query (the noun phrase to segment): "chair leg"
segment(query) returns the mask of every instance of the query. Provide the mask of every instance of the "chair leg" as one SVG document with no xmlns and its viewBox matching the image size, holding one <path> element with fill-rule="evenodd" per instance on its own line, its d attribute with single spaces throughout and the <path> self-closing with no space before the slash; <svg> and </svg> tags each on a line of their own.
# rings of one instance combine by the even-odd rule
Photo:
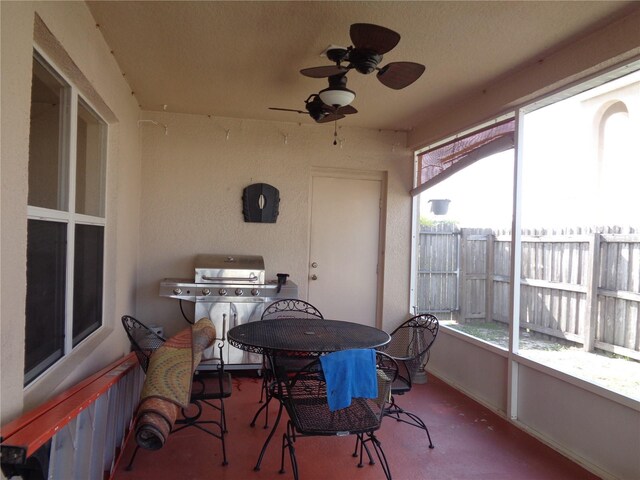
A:
<svg viewBox="0 0 640 480">
<path fill-rule="evenodd" d="M 228 432 L 227 428 L 226 415 L 224 404 L 224 398 L 219 398 L 220 406 L 218 409 L 220 412 L 220 419 L 219 426 L 221 431 L 220 434 L 220 439 L 222 444 L 223 460 L 223 466 L 228 465 L 226 454 L 226 448 L 225 437 Z M 217 407 L 209 402 L 205 402 L 213 408 Z"/>
<path fill-rule="evenodd" d="M 363 440 L 363 435 L 359 433 L 356 437 L 356 443 L 354 451 L 352 455 L 354 457 L 359 457 L 359 462 L 357 465 L 358 468 L 362 468 L 364 466 L 362 461 L 363 459 L 363 449 L 365 450 L 369 459 L 369 465 L 374 465 L 375 463 L 369 449 L 366 445 L 366 441 Z"/>
<path fill-rule="evenodd" d="M 371 441 L 374 447 L 374 449 L 379 460 L 384 473 L 387 480 L 392 480 L 390 469 L 389 465 L 383 450 L 381 443 L 374 434 L 373 432 L 365 434 L 370 438 L 366 441 Z"/>
<path fill-rule="evenodd" d="M 285 448 L 289 450 L 289 454 L 294 480 L 298 480 L 298 473 L 297 460 L 295 454 L 295 432 L 290 422 L 288 421 L 286 431 L 283 435 L 282 447 L 281 456 L 281 467 L 279 473 L 283 474 L 286 472 L 284 468 L 285 456 Z"/>
<path fill-rule="evenodd" d="M 174 434 L 188 427 L 194 427 L 220 440 L 222 444 L 223 461 L 222 464 L 224 466 L 228 465 L 226 451 L 225 434 L 228 433 L 226 429 L 226 421 L 224 407 L 224 401 L 221 397 L 219 400 L 221 404 L 219 407 L 206 400 L 195 400 L 190 403 L 198 408 L 196 415 L 189 415 L 188 409 L 182 409 L 183 418 L 176 421 L 177 427 L 170 433 Z M 220 411 L 220 421 L 214 420 L 199 420 L 202 413 L 202 407 L 201 402 L 207 404 L 212 408 Z M 219 434 L 203 425 L 213 425 L 219 429 Z"/>
<path fill-rule="evenodd" d="M 422 420 L 422 419 L 415 414 L 404 410 L 396 404 L 394 398 L 392 397 L 390 405 L 385 409 L 384 415 L 396 419 L 396 421 L 405 423 L 424 430 L 427 435 L 429 442 L 429 448 L 433 450 L 434 446 L 429 431 L 426 425 Z M 401 415 L 408 417 L 408 419 L 402 418 Z"/>
<path fill-rule="evenodd" d="M 128 464 L 125 468 L 126 471 L 131 471 L 133 467 L 133 463 L 136 456 L 140 447 L 139 445 L 136 445 L 135 449 L 130 460 Z"/>
<path fill-rule="evenodd" d="M 354 451 L 352 455 L 354 457 L 358 457 L 358 455 L 361 449 L 360 444 L 360 435 L 357 435 L 356 438 L 355 446 Z"/>
<path fill-rule="evenodd" d="M 224 466 L 228 465 L 228 463 L 226 453 L 225 434 L 225 430 L 222 429 L 222 424 L 221 426 L 221 435 L 220 439 L 222 444 L 223 462 L 222 465 Z"/>
<path fill-rule="evenodd" d="M 281 467 L 279 471 L 280 474 L 284 474 L 286 472 L 284 468 L 285 449 L 289 447 L 289 444 L 287 440 L 287 434 L 283 432 L 281 451 Z"/>
<path fill-rule="evenodd" d="M 213 420 L 208 420 L 192 423 L 184 424 L 172 431 L 172 435 L 173 434 L 188 427 L 194 427 L 220 440 L 222 444 L 223 461 L 222 464 L 224 466 L 228 465 L 226 454 L 225 436 L 221 422 Z M 214 425 L 220 429 L 220 434 L 203 426 L 204 424 L 209 425 Z"/>
<path fill-rule="evenodd" d="M 212 408 L 220 411 L 220 422 L 222 426 L 222 430 L 224 434 L 228 433 L 226 418 L 226 414 L 224 404 L 224 399 L 220 397 L 219 402 L 220 400 L 220 405 L 219 407 L 211 403 L 210 401 L 204 400 L 204 402 Z"/>
</svg>

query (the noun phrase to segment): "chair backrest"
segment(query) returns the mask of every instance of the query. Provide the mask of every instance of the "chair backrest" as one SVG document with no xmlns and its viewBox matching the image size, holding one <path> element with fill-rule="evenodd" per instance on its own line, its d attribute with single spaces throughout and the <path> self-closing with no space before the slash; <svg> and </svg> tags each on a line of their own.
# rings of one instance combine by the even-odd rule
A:
<svg viewBox="0 0 640 480">
<path fill-rule="evenodd" d="M 378 395 L 371 399 L 359 399 L 359 406 L 354 408 L 362 408 L 362 401 L 374 415 L 377 422 L 374 426 L 359 413 L 349 413 L 349 407 L 345 408 L 343 414 L 341 409 L 330 413 L 328 405 L 326 384 L 322 370 L 322 365 L 319 358 L 312 361 L 305 366 L 286 382 L 286 388 L 285 405 L 296 405 L 297 407 L 287 408 L 290 417 L 299 430 L 304 431 L 304 426 L 313 424 L 315 418 L 324 419 L 319 421 L 326 429 L 325 434 L 360 433 L 377 429 L 380 425 L 386 404 L 390 397 L 391 386 L 398 374 L 398 364 L 392 357 L 383 352 L 376 352 L 376 363 L 378 386 Z M 328 417 L 335 418 L 335 423 L 328 426 L 326 421 Z"/>
<path fill-rule="evenodd" d="M 121 320 L 124 328 L 131 343 L 132 349 L 135 353 L 144 372 L 146 372 L 149 364 L 149 359 L 152 353 L 165 343 L 166 340 L 144 324 L 130 315 L 124 315 Z"/>
<path fill-rule="evenodd" d="M 400 377 L 411 386 L 411 379 L 428 361 L 431 347 L 437 335 L 439 327 L 438 319 L 434 315 L 428 314 L 421 314 L 413 317 L 404 322 L 390 334 L 391 340 L 384 350 L 388 354 L 400 361 Z"/>
<path fill-rule="evenodd" d="M 297 299 L 280 299 L 267 306 L 262 315 L 263 320 L 283 318 L 316 318 L 323 319 L 323 316 L 318 309 L 306 301 Z"/>
</svg>

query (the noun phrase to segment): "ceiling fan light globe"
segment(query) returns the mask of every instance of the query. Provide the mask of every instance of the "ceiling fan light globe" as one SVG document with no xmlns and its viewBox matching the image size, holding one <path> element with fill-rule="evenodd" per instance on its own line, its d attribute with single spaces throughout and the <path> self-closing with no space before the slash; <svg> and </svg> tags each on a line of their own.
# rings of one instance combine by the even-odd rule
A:
<svg viewBox="0 0 640 480">
<path fill-rule="evenodd" d="M 337 108 L 345 106 L 350 104 L 355 98 L 355 94 L 356 93 L 346 88 L 340 88 L 330 87 L 319 92 L 320 99 L 326 104 Z"/>
</svg>

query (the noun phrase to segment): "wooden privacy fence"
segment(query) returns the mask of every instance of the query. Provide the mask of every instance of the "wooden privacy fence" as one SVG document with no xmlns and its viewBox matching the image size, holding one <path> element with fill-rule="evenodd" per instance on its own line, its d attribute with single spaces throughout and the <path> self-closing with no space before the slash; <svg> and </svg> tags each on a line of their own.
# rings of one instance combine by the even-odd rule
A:
<svg viewBox="0 0 640 480">
<path fill-rule="evenodd" d="M 417 275 L 415 289 L 416 304 L 414 307 L 415 313 L 431 313 L 454 312 L 459 311 L 459 284 L 460 274 L 459 270 L 460 258 L 460 232 L 454 224 L 441 222 L 431 227 L 423 227 L 419 233 L 417 256 Z"/>
<path fill-rule="evenodd" d="M 616 233 L 614 229 L 556 231 L 522 231 L 520 318 L 520 327 L 583 344 L 587 352 L 596 348 L 640 360 L 640 233 Z M 509 232 L 495 232 L 490 229 L 458 229 L 451 225 L 423 227 L 420 236 L 418 260 L 417 311 L 454 312 L 453 318 L 461 322 L 492 320 L 509 323 L 509 307 L 511 236 Z M 457 257 L 451 253 L 453 246 L 457 246 Z M 454 294 L 450 290 L 455 282 L 458 287 Z"/>
</svg>

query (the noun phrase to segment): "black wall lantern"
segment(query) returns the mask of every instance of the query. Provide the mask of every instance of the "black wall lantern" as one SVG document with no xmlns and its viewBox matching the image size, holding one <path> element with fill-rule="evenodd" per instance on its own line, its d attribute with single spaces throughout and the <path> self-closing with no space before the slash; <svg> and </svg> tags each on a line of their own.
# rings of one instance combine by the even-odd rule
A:
<svg viewBox="0 0 640 480">
<path fill-rule="evenodd" d="M 279 212 L 279 206 L 280 198 L 278 189 L 268 184 L 261 183 L 258 183 L 247 186 L 243 191 L 243 213 L 245 222 L 272 223 L 276 222 Z"/>
</svg>

